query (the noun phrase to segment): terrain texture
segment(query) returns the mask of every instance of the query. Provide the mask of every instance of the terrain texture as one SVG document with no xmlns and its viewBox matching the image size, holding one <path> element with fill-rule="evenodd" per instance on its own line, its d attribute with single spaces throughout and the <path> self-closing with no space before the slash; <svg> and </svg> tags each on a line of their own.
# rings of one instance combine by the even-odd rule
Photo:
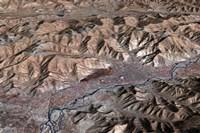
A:
<svg viewBox="0 0 200 133">
<path fill-rule="evenodd" d="M 200 0 L 31 0 L 0 0 L 0 133 L 118 133 L 141 133 L 145 132 L 168 133 L 172 132 L 181 133 L 200 133 Z"/>
</svg>

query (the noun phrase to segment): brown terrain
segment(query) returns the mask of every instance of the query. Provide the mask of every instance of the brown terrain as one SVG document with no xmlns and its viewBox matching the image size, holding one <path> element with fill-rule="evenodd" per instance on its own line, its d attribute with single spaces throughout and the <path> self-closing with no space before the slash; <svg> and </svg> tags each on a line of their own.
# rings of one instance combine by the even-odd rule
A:
<svg viewBox="0 0 200 133">
<path fill-rule="evenodd" d="M 181 133 L 200 133 L 200 0 L 0 0 L 0 133 L 122 133 L 141 133 L 145 132 L 158 133 L 168 133 L 172 132 Z"/>
</svg>

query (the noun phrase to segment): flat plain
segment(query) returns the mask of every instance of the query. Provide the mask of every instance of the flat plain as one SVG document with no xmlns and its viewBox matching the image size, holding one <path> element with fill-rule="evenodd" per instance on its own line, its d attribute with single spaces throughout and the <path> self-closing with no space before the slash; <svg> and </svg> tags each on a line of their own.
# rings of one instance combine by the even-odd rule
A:
<svg viewBox="0 0 200 133">
<path fill-rule="evenodd" d="M 138 133 L 149 132 L 168 133 L 172 132 L 181 133 L 200 132 L 200 0 L 33 0 L 0 0 L 0 133 L 81 133 Z"/>
</svg>

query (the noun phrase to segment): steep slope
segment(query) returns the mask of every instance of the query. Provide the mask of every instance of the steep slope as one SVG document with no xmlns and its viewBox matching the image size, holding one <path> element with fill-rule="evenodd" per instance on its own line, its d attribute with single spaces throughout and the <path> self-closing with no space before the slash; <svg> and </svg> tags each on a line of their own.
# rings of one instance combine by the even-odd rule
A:
<svg viewBox="0 0 200 133">
<path fill-rule="evenodd" d="M 150 83 L 146 85 L 134 86 L 136 85 L 120 85 L 103 90 L 84 97 L 82 99 L 78 99 L 73 106 L 66 106 L 59 108 L 52 109 L 49 118 L 48 126 L 44 126 L 42 131 L 48 131 L 55 132 L 60 130 L 62 132 L 68 132 L 95 133 L 93 132 L 104 133 L 106 132 L 111 133 L 124 133 L 147 132 L 179 132 L 183 133 L 188 132 L 199 132 L 200 123 L 199 122 L 200 116 L 199 103 L 200 93 L 199 95 L 200 78 L 178 78 L 168 82 L 160 80 L 154 80 Z"/>
<path fill-rule="evenodd" d="M 138 18 L 137 17 L 129 16 L 109 18 L 96 18 L 96 17 L 84 20 L 71 20 L 67 21 L 59 20 L 49 20 L 31 21 L 18 24 L 1 33 L 1 50 L 0 57 L 1 61 L 0 65 L 2 73 L 1 82 L 5 84 L 10 83 L 12 87 L 21 88 L 21 89 L 26 88 L 25 94 L 33 91 L 44 82 L 44 84 L 50 84 L 49 90 L 54 89 L 70 86 L 70 82 L 77 81 L 87 80 L 101 76 L 112 74 L 115 61 L 132 63 L 134 57 L 139 57 L 141 63 L 154 66 L 155 67 L 162 66 L 166 66 L 195 57 L 200 53 L 199 37 L 198 28 L 199 30 L 198 16 L 189 15 L 177 17 L 163 18 L 158 14 L 156 15 L 149 14 L 151 15 L 143 15 Z M 153 21 L 159 21 L 154 23 Z"/>
<path fill-rule="evenodd" d="M 36 0 L 32 1 L 24 0 L 0 0 L 0 120 L 0 132 L 40 132 L 49 131 L 55 132 L 60 130 L 64 132 L 138 132 L 189 132 L 194 129 L 196 131 L 199 127 L 199 109 L 198 105 L 199 99 L 199 70 L 200 66 L 199 62 L 200 52 L 200 25 L 199 0 Z M 86 107 L 85 102 L 75 103 L 76 108 L 68 108 L 69 102 L 87 97 L 87 95 L 91 95 L 89 99 L 84 99 L 88 105 Z M 50 110 L 57 108 L 60 118 Z M 185 125 L 181 130 L 180 125 Z M 104 112 L 108 108 L 109 112 Z M 193 120 L 193 125 L 189 122 Z M 83 124 L 87 123 L 88 127 Z"/>
</svg>

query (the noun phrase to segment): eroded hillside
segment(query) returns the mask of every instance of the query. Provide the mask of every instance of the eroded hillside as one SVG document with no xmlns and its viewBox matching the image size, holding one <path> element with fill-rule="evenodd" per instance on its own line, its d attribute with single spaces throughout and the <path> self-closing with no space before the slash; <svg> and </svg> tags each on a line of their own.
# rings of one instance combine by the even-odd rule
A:
<svg viewBox="0 0 200 133">
<path fill-rule="evenodd" d="M 175 0 L 90 0 L 37 0 L 33 1 L 17 0 L 1 0 L 0 5 L 0 111 L 0 132 L 53 132 L 67 132 L 79 133 L 108 132 L 112 133 L 135 132 L 188 132 L 191 130 L 198 130 L 200 125 L 199 120 L 199 87 L 200 67 L 199 63 L 200 53 L 200 20 L 199 1 Z M 185 128 L 181 129 L 180 124 L 185 124 Z M 57 109 L 55 117 L 53 111 Z M 191 125 L 190 120 L 195 122 Z M 104 111 L 99 111 L 102 107 Z M 83 125 L 87 122 L 87 126 Z"/>
</svg>

